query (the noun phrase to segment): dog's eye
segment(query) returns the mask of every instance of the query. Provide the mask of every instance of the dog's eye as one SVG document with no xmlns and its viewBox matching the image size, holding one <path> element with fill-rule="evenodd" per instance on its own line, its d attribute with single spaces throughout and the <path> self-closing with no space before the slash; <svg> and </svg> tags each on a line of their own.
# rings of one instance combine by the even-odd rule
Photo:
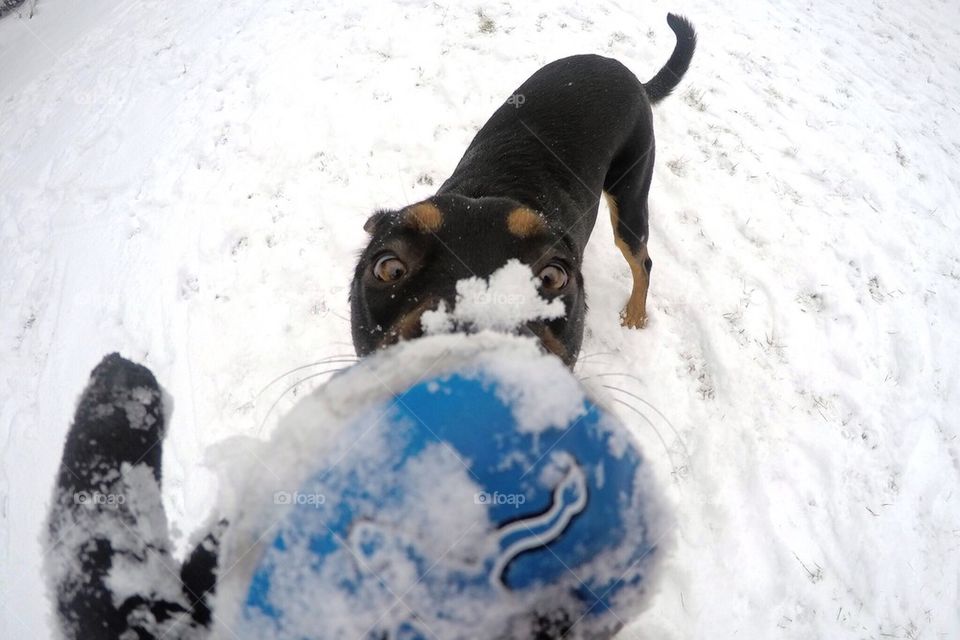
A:
<svg viewBox="0 0 960 640">
<path fill-rule="evenodd" d="M 375 263 L 373 269 L 373 273 L 378 280 L 385 282 L 395 282 L 404 276 L 407 272 L 407 266 L 395 254 L 389 253 L 385 253 L 378 258 Z"/>
<path fill-rule="evenodd" d="M 556 263 L 550 263 L 539 272 L 538 276 L 544 289 L 550 291 L 557 291 L 563 289 L 568 282 L 568 275 L 565 269 L 560 265 Z"/>
</svg>

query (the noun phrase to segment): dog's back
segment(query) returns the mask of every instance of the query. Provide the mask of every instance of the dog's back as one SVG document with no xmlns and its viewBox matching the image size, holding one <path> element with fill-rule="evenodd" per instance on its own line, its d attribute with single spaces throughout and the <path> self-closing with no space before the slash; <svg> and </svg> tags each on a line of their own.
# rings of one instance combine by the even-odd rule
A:
<svg viewBox="0 0 960 640">
<path fill-rule="evenodd" d="M 606 172 L 616 152 L 632 134 L 638 119 L 650 118 L 650 111 L 642 84 L 628 68 L 616 60 L 596 55 L 577 55 L 548 63 L 523 83 L 478 132 L 452 175 L 441 187 L 438 193 L 455 193 L 469 197 L 498 196 L 510 197 L 549 216 L 568 211 L 582 211 L 598 198 Z"/>
<path fill-rule="evenodd" d="M 634 73 L 617 60 L 591 54 L 570 56 L 548 64 L 535 73 L 517 89 L 478 132 L 452 175 L 440 188 L 438 194 L 453 193 L 475 198 L 492 195 L 510 197 L 548 215 L 564 212 L 583 212 L 598 200 L 609 170 L 616 162 L 623 149 L 639 138 L 653 143 L 651 106 L 668 96 L 687 70 L 695 50 L 696 36 L 693 27 L 685 18 L 669 13 L 667 20 L 677 38 L 676 46 L 666 65 L 647 83 L 641 83 Z M 593 227 L 584 224 L 587 237 Z M 577 219 L 564 220 L 573 225 Z"/>
</svg>

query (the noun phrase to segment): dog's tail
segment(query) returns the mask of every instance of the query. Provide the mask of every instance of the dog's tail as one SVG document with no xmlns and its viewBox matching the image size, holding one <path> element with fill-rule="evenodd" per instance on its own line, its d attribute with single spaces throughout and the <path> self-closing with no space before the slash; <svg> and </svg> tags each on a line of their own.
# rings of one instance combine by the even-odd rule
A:
<svg viewBox="0 0 960 640">
<path fill-rule="evenodd" d="M 680 81 L 690 65 L 696 46 L 696 33 L 693 26 L 686 18 L 670 13 L 667 17 L 668 24 L 676 35 L 677 43 L 671 56 L 666 64 L 651 80 L 643 85 L 651 103 L 655 104 L 670 94 Z"/>
</svg>

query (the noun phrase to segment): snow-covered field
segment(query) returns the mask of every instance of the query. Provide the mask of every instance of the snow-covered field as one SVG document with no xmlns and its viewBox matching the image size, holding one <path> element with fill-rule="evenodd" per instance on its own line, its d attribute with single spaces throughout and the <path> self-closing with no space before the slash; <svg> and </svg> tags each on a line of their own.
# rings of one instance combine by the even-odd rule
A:
<svg viewBox="0 0 960 640">
<path fill-rule="evenodd" d="M 112 349 L 150 366 L 177 401 L 165 461 L 167 506 L 182 546 L 216 494 L 212 474 L 201 465 L 205 447 L 230 435 L 263 433 L 323 374 L 280 396 L 298 380 L 331 367 L 294 368 L 351 352 L 346 291 L 368 212 L 424 198 L 449 174 L 477 127 L 534 69 L 565 54 L 595 52 L 616 57 L 647 79 L 666 61 L 675 41 L 664 20 L 667 10 L 685 13 L 699 30 L 699 48 L 685 82 L 655 113 L 659 157 L 652 195 L 650 324 L 643 332 L 620 328 L 617 315 L 629 292 L 629 274 L 602 213 L 587 255 L 588 330 L 578 374 L 607 398 L 635 429 L 676 511 L 675 544 L 648 612 L 622 634 L 626 638 L 960 638 L 960 260 L 960 112 L 960 5 L 936 0 L 811 3 L 763 0 L 736 5 L 690 0 L 675 3 L 341 2 L 39 0 L 29 21 L 12 12 L 0 24 L 0 638 L 49 638 L 38 537 L 72 406 L 93 364 Z"/>
</svg>

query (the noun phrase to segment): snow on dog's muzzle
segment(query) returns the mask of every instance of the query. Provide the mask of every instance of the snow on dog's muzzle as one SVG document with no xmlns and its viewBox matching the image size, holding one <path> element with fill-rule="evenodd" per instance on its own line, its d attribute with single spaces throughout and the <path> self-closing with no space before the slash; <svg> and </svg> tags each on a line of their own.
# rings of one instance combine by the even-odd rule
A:
<svg viewBox="0 0 960 640">
<path fill-rule="evenodd" d="M 456 297 L 452 304 L 442 301 L 419 315 L 423 335 L 435 335 L 449 333 L 475 333 L 487 330 L 535 338 L 543 350 L 568 361 L 568 350 L 547 325 L 547 321 L 564 316 L 565 308 L 562 300 L 556 298 L 549 301 L 542 297 L 537 287 L 537 281 L 529 267 L 517 260 L 510 260 L 486 279 L 474 277 L 458 281 L 456 285 Z"/>
<path fill-rule="evenodd" d="M 486 280 L 474 277 L 461 280 L 456 283 L 456 299 L 451 310 L 445 302 L 436 309 L 423 313 L 421 320 L 426 335 L 446 333 L 458 330 L 471 332 L 489 330 L 511 333 L 519 330 L 531 321 L 546 320 L 563 316 L 565 311 L 562 301 L 558 299 L 547 301 L 538 292 L 536 279 L 528 266 L 515 259 L 509 261 Z"/>
</svg>

